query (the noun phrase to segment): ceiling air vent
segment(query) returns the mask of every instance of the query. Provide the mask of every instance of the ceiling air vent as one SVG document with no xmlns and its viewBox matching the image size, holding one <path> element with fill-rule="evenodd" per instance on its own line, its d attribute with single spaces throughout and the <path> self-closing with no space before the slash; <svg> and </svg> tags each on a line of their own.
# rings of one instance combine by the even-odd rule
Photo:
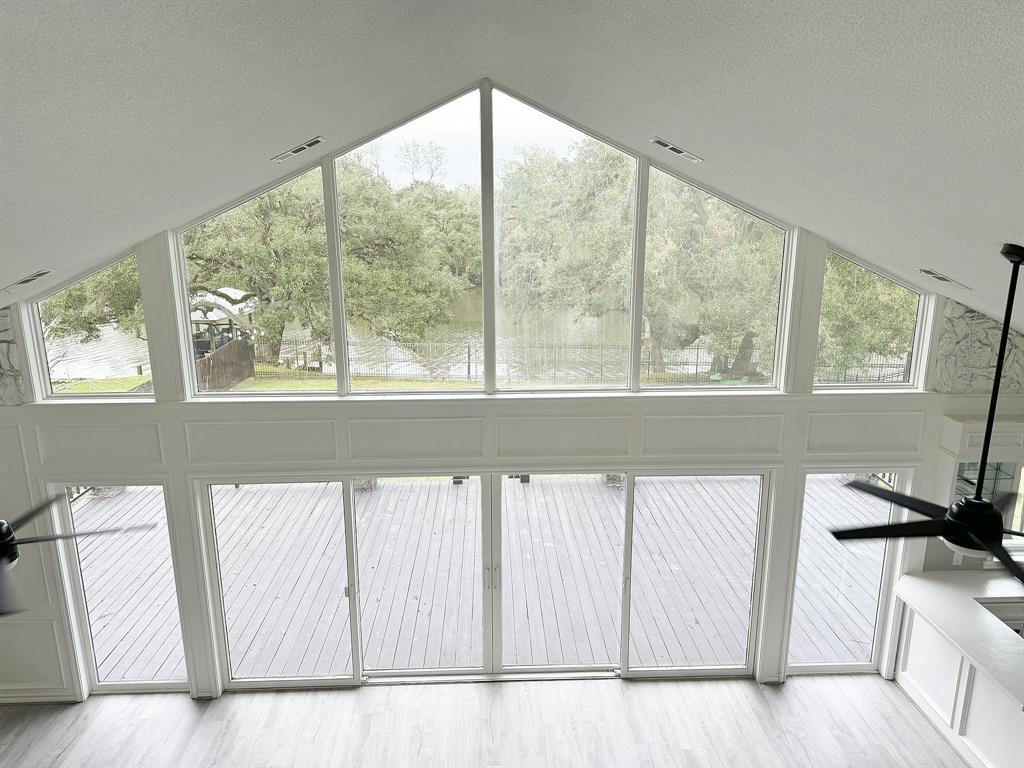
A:
<svg viewBox="0 0 1024 768">
<path fill-rule="evenodd" d="M 921 268 L 917 271 L 937 281 L 956 285 L 967 290 L 972 290 L 970 287 L 939 272 L 928 268 Z"/>
<path fill-rule="evenodd" d="M 693 163 L 699 163 L 704 160 L 690 152 L 660 138 L 656 136 L 650 139 L 651 143 L 661 147 Z"/>
<path fill-rule="evenodd" d="M 50 270 L 39 270 L 26 277 L 11 284 L 3 288 L 2 291 L 14 287 L 28 284 L 50 273 Z"/>
<path fill-rule="evenodd" d="M 322 143 L 324 140 L 324 136 L 317 136 L 272 158 L 273 162 L 280 163 L 289 158 L 305 151 Z"/>
</svg>

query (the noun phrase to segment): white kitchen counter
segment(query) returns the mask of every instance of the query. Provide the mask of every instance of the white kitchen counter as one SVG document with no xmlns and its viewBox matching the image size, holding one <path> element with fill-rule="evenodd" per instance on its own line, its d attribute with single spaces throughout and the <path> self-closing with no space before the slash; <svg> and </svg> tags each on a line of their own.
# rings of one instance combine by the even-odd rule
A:
<svg viewBox="0 0 1024 768">
<path fill-rule="evenodd" d="M 981 604 L 977 600 L 1003 600 L 1024 597 L 1024 585 L 1002 570 L 928 572 L 902 577 L 897 583 L 896 591 L 899 598 L 938 630 L 975 665 L 1019 702 L 1024 703 L 1024 640 Z"/>
</svg>

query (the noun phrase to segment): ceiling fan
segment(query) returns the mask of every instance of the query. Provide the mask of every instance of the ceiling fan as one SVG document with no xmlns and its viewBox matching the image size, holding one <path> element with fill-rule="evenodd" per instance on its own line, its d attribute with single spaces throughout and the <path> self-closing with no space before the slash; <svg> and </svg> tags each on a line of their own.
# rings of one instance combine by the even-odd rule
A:
<svg viewBox="0 0 1024 768">
<path fill-rule="evenodd" d="M 1019 581 L 1024 582 L 1024 568 L 1011 557 L 1002 543 L 1003 535 L 1024 536 L 1024 532 L 1004 528 L 1004 512 L 1016 498 L 1015 494 L 1005 494 L 994 501 L 983 498 L 983 489 L 1001 379 L 1019 270 L 1024 258 L 1024 246 L 1008 243 L 1003 245 L 1001 253 L 1012 265 L 1007 302 L 998 353 L 974 497 L 964 496 L 946 507 L 860 481 L 852 481 L 846 484 L 855 489 L 883 499 L 929 518 L 925 520 L 831 531 L 837 539 L 939 537 L 954 551 L 968 556 L 983 557 L 991 552 Z"/>
<path fill-rule="evenodd" d="M 16 586 L 11 571 L 20 554 L 18 545 L 41 543 L 51 541 L 72 539 L 84 536 L 103 535 L 153 529 L 153 524 L 129 526 L 65 534 L 29 537 L 18 539 L 15 535 L 15 530 L 44 512 L 61 499 L 61 495 L 56 495 L 10 522 L 0 519 L 0 616 L 19 612 L 23 609 L 18 598 Z"/>
</svg>

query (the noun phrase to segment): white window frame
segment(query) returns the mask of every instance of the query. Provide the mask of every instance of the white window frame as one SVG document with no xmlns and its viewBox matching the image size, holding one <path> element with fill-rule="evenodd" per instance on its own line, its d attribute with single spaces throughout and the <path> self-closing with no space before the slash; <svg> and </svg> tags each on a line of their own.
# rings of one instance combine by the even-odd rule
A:
<svg viewBox="0 0 1024 768">
<path fill-rule="evenodd" d="M 190 657 L 185 618 L 186 608 L 183 597 L 183 580 L 181 559 L 175 548 L 171 517 L 170 478 L 165 475 L 118 477 L 91 474 L 60 482 L 46 482 L 46 492 L 51 496 L 60 496 L 54 511 L 54 534 L 66 534 L 75 532 L 67 490 L 71 486 L 109 487 L 114 486 L 141 487 L 159 487 L 163 495 L 168 551 L 173 571 L 177 614 L 187 675 L 181 680 L 99 681 L 86 595 L 76 541 L 72 539 L 58 542 L 58 562 L 69 605 L 69 612 L 73 626 L 72 645 L 77 649 L 78 675 L 84 678 L 89 694 L 164 692 L 190 692 L 193 676 L 193 661 Z"/>
<path fill-rule="evenodd" d="M 901 620 L 900 607 L 895 594 L 895 581 L 905 570 L 907 562 L 906 539 L 886 539 L 881 572 L 870 660 L 865 662 L 791 662 L 789 645 L 796 585 L 807 478 L 812 475 L 825 475 L 849 473 L 882 473 L 891 472 L 896 475 L 895 491 L 910 494 L 916 465 L 895 463 L 882 468 L 877 464 L 803 464 L 800 469 L 800 483 L 801 493 L 794 532 L 793 556 L 787 616 L 785 621 L 786 633 L 784 653 L 785 675 L 849 673 L 878 673 L 882 668 L 886 656 L 894 653 Z M 906 522 L 909 518 L 908 511 L 890 503 L 889 523 Z"/>
<path fill-rule="evenodd" d="M 620 673 L 623 678 L 671 678 L 748 677 L 753 675 L 762 620 L 762 594 L 765 586 L 770 508 L 773 485 L 780 470 L 774 466 L 729 466 L 639 470 L 626 472 L 626 519 L 622 607 Z M 632 567 L 636 479 L 662 477 L 715 477 L 719 476 L 757 476 L 760 480 L 756 530 L 754 548 L 754 561 L 751 565 L 752 585 L 745 663 L 732 665 L 636 667 L 629 664 Z"/>
<path fill-rule="evenodd" d="M 793 286 L 795 275 L 792 267 L 795 227 L 777 219 L 689 177 L 677 171 L 663 166 L 653 161 L 649 161 L 649 169 L 658 171 L 742 211 L 783 231 L 784 235 L 780 281 L 779 304 L 777 311 L 775 349 L 772 380 L 764 384 L 727 386 L 715 385 L 639 385 L 640 356 L 639 341 L 636 348 L 637 391 L 682 393 L 691 392 L 706 394 L 734 391 L 750 394 L 757 393 L 771 393 L 781 391 L 785 380 L 786 347 L 788 328 L 787 320 L 792 310 L 790 305 L 794 300 L 795 292 Z M 642 325 L 644 274 L 641 270 L 638 307 L 634 313 L 633 322 Z M 648 194 L 649 181 L 644 190 L 644 259 L 646 256 L 646 241 Z"/>
<path fill-rule="evenodd" d="M 325 217 L 327 221 L 327 253 L 331 275 L 331 304 L 333 313 L 338 386 L 336 393 L 295 391 L 248 393 L 199 391 L 190 337 L 182 338 L 183 353 L 189 369 L 185 372 L 187 399 L 230 398 L 246 400 L 273 399 L 320 399 L 338 397 L 369 399 L 424 396 L 463 399 L 497 394 L 522 396 L 531 394 L 565 396 L 601 394 L 616 396 L 626 393 L 778 393 L 784 380 L 786 323 L 793 297 L 792 239 L 795 228 L 730 196 L 653 161 L 647 154 L 635 151 L 572 120 L 512 90 L 483 78 L 409 115 L 294 170 L 175 229 L 176 267 L 182 277 L 177 298 L 186 328 L 190 329 L 186 258 L 184 243 L 185 232 L 319 167 L 324 188 Z M 344 244 L 340 237 L 337 218 L 340 207 L 335 180 L 335 162 L 343 156 L 473 91 L 479 91 L 481 112 L 481 209 L 483 288 L 484 379 L 480 389 L 447 391 L 426 389 L 352 391 L 351 387 L 342 259 Z M 495 379 L 496 367 L 495 305 L 497 300 L 495 272 L 493 142 L 493 114 L 491 96 L 494 89 L 635 160 L 637 168 L 634 189 L 634 234 L 630 265 L 628 356 L 626 382 L 620 387 L 565 387 L 499 388 Z M 766 384 L 741 386 L 691 385 L 640 386 L 640 335 L 642 331 L 643 274 L 647 221 L 647 181 L 651 167 L 783 230 L 785 238 L 772 380 Z"/>
<path fill-rule="evenodd" d="M 812 376 L 812 393 L 840 393 L 854 391 L 921 391 L 925 389 L 929 353 L 935 305 L 934 295 L 915 286 L 877 267 L 868 264 L 829 242 L 826 252 L 826 260 L 829 253 L 846 260 L 863 269 L 910 291 L 919 297 L 913 344 L 911 348 L 911 370 L 908 382 L 817 383 L 813 378 L 817 370 L 817 345 L 815 350 Z M 821 319 L 819 311 L 815 336 L 816 345 L 820 340 L 820 329 Z M 819 290 L 824 294 L 824 282 L 827 277 L 827 270 L 823 275 Z"/>
<path fill-rule="evenodd" d="M 359 610 L 357 553 L 350 478 L 334 473 L 260 473 L 235 472 L 192 477 L 192 484 L 200 505 L 200 514 L 203 524 L 203 551 L 211 578 L 207 595 L 213 619 L 216 654 L 224 690 L 323 688 L 359 686 L 364 680 L 358 616 Z M 212 496 L 212 486 L 228 485 L 309 484 L 336 483 L 342 486 L 347 585 L 352 668 L 350 675 L 315 677 L 268 677 L 236 678 L 232 677 L 226 616 Z M 287 556 L 282 553 L 276 553 L 271 556 Z"/>
<path fill-rule="evenodd" d="M 133 402 L 154 400 L 154 393 L 112 392 L 82 393 L 55 393 L 52 388 L 48 355 L 40 308 L 42 302 L 75 285 L 118 265 L 131 258 L 135 258 L 138 265 L 138 258 L 135 247 L 114 258 L 64 281 L 31 301 L 28 306 L 29 323 L 24 335 L 32 337 L 27 339 L 25 354 L 30 366 L 38 373 L 31 378 L 36 380 L 40 394 L 44 400 L 54 402 L 80 402 L 84 400 L 97 399 L 106 401 L 115 400 L 127 400 Z M 151 380 L 153 379 L 152 359 L 149 360 Z M 142 275 L 140 268 L 139 276 L 141 288 Z M 151 357 L 148 348 L 146 357 Z M 145 319 L 145 309 L 143 305 L 143 314 Z"/>
</svg>

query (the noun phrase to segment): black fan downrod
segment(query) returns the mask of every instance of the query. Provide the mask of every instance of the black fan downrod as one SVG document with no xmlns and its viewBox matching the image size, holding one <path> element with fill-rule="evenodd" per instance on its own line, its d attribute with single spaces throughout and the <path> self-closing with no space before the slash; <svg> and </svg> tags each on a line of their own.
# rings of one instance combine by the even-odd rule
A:
<svg viewBox="0 0 1024 768">
<path fill-rule="evenodd" d="M 972 497 L 965 496 L 952 503 L 948 508 L 860 481 L 851 481 L 848 486 L 926 516 L 926 520 L 832 531 L 836 539 L 939 537 L 954 551 L 971 556 L 984 556 L 991 553 L 1019 580 L 1024 584 L 1024 568 L 1012 559 L 1002 543 L 1003 535 L 1024 536 L 1024 532 L 1004 528 L 1004 514 L 1015 502 L 1016 494 L 1008 494 L 993 500 L 984 498 L 984 484 L 1017 284 L 1020 267 L 1024 260 L 1024 246 L 1006 242 L 1000 252 L 1011 263 L 1011 274 L 989 406 L 976 486 Z"/>
</svg>

